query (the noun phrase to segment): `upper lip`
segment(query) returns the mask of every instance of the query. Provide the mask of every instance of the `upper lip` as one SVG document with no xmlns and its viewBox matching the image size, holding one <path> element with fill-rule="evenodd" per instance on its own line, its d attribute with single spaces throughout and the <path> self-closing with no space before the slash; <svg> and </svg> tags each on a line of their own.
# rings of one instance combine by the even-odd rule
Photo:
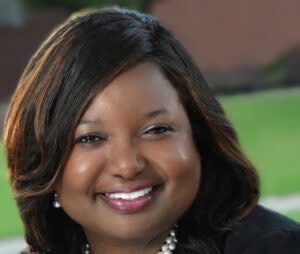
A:
<svg viewBox="0 0 300 254">
<path fill-rule="evenodd" d="M 135 183 L 135 184 L 119 186 L 110 188 L 107 188 L 107 190 L 99 192 L 96 191 L 96 193 L 101 194 L 105 193 L 109 194 L 118 193 L 128 193 L 139 190 L 158 185 L 159 184 L 153 183 Z"/>
</svg>

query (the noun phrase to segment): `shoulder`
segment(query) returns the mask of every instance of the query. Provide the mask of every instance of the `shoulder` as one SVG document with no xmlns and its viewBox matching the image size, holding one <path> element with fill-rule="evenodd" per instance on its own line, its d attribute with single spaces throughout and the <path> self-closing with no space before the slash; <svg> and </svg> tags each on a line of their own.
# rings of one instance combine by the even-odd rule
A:
<svg viewBox="0 0 300 254">
<path fill-rule="evenodd" d="M 234 226 L 232 231 L 228 236 L 226 241 L 224 254 L 251 254 L 253 253 L 258 254 L 266 254 L 270 253 L 275 254 L 283 253 L 292 254 L 296 254 L 300 253 L 300 224 L 276 212 L 258 205 L 251 213 Z"/>
</svg>

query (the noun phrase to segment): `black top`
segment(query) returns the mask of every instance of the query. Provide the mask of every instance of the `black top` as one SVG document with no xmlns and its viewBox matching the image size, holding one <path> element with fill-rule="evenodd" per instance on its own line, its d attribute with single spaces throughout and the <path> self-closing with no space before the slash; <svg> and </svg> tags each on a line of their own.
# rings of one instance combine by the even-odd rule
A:
<svg viewBox="0 0 300 254">
<path fill-rule="evenodd" d="M 253 211 L 238 224 L 234 227 L 232 232 L 228 236 L 223 254 L 300 254 L 300 224 L 278 213 L 258 205 Z"/>
</svg>

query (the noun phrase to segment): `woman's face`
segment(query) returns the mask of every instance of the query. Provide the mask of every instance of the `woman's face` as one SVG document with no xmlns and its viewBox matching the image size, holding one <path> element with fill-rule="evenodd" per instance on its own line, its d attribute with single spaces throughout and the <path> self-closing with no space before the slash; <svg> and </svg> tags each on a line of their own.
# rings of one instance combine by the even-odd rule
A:
<svg viewBox="0 0 300 254">
<path fill-rule="evenodd" d="M 154 238 L 170 229 L 190 206 L 196 195 L 199 187 L 201 167 L 200 158 L 193 141 L 191 127 L 186 113 L 178 98 L 176 91 L 154 63 L 141 63 L 118 76 L 95 97 L 83 115 L 75 131 L 73 149 L 65 167 L 56 189 L 62 207 L 67 214 L 82 226 L 87 235 L 118 240 L 142 240 Z"/>
</svg>

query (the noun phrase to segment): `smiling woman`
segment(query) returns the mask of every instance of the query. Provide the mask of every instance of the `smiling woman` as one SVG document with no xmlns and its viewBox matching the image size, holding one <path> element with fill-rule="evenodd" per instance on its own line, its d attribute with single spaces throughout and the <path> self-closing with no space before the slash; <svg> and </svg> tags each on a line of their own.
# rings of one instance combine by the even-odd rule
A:
<svg viewBox="0 0 300 254">
<path fill-rule="evenodd" d="M 171 254 L 207 253 L 211 254 L 260 253 L 299 253 L 300 226 L 282 216 L 257 205 L 259 190 L 257 172 L 241 151 L 235 132 L 199 70 L 183 47 L 154 17 L 129 10 L 116 8 L 76 14 L 59 26 L 40 47 L 29 63 L 22 76 L 11 102 L 5 123 L 4 135 L 10 179 L 24 225 L 29 254 L 107 254 L 135 254 L 139 253 L 150 254 L 160 253 Z"/>
<path fill-rule="evenodd" d="M 147 62 L 140 63 L 119 75 L 94 97 L 83 114 L 81 120 L 74 133 L 74 146 L 56 186 L 56 191 L 64 211 L 75 221 L 82 225 L 95 253 L 109 253 L 112 247 L 106 243 L 115 238 L 130 242 L 135 241 L 136 245 L 132 244 L 130 253 L 142 253 L 144 246 L 143 241 L 148 240 L 150 253 L 155 253 L 159 248 L 163 239 L 168 235 L 170 228 L 188 207 L 196 196 L 200 179 L 200 159 L 193 141 L 191 128 L 187 117 L 175 91 L 170 83 L 162 74 L 157 65 Z M 124 246 L 120 246 L 119 253 L 123 253 Z"/>
</svg>

